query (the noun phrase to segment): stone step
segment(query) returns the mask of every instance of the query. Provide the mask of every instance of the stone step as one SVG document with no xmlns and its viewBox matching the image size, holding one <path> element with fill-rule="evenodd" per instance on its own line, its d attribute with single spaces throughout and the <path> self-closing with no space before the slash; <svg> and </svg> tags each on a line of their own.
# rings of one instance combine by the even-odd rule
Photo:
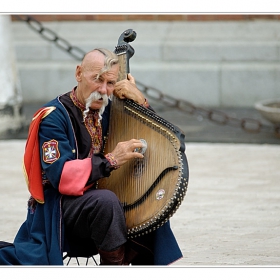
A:
<svg viewBox="0 0 280 280">
<path fill-rule="evenodd" d="M 272 99 L 278 97 L 280 92 L 279 75 L 279 65 L 280 23 L 274 21 L 230 22 L 133 22 L 46 22 L 42 23 L 44 27 L 55 32 L 59 37 L 66 40 L 73 46 L 77 46 L 86 52 L 96 47 L 103 47 L 113 50 L 117 43 L 119 37 L 125 29 L 132 28 L 137 32 L 137 38 L 131 44 L 135 50 L 135 54 L 131 59 L 131 71 L 137 80 L 149 86 L 153 86 L 168 95 L 175 96 L 202 106 L 239 106 L 254 107 L 255 103 L 263 99 Z M 44 39 L 24 22 L 13 22 L 13 30 L 19 71 L 21 79 L 24 101 L 46 101 L 55 96 L 69 90 L 75 85 L 74 72 L 78 61 L 52 43 Z M 43 33 L 47 36 L 51 33 Z"/>
</svg>

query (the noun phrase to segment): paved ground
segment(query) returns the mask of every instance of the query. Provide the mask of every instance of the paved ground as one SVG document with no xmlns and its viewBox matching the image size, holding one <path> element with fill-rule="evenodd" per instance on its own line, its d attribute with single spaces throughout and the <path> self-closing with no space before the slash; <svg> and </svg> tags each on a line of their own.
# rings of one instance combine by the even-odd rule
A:
<svg viewBox="0 0 280 280">
<path fill-rule="evenodd" d="M 190 143 L 186 143 L 186 151 L 190 168 L 190 178 L 188 192 L 182 205 L 171 220 L 171 224 L 185 257 L 173 265 L 180 266 L 222 266 L 227 265 L 240 266 L 280 266 L 279 246 L 280 242 L 280 193 L 279 189 L 280 173 L 280 164 L 279 160 L 280 146 L 267 144 Z M 0 178 L 1 182 L 0 189 L 1 193 L 0 200 L 1 209 L 0 224 L 0 232 L 1 240 L 12 241 L 17 230 L 25 218 L 28 194 L 21 168 L 25 140 L 1 140 L 0 145 L 1 152 L 0 163 Z"/>
<path fill-rule="evenodd" d="M 177 238 L 184 255 L 174 266 L 192 267 L 207 266 L 280 266 L 280 252 L 279 248 L 280 240 L 280 159 L 280 140 L 272 132 L 266 131 L 254 134 L 246 133 L 242 129 L 214 124 L 198 116 L 188 115 L 183 115 L 175 110 L 164 110 L 161 106 L 156 106 L 162 116 L 173 123 L 181 127 L 186 133 L 186 152 L 188 159 L 190 171 L 189 189 L 182 205 L 171 220 L 171 225 Z M 1 156 L 0 161 L 0 205 L 1 209 L 0 222 L 0 240 L 12 241 L 15 234 L 21 224 L 25 219 L 28 194 L 22 171 L 22 160 L 27 130 L 24 129 L 16 134 L 1 136 L 0 141 Z M 228 113 L 243 117 L 259 117 L 253 109 L 235 109 Z M 29 118 L 38 107 L 30 106 L 24 108 Z M 70 263 L 75 266 L 75 261 Z"/>
</svg>

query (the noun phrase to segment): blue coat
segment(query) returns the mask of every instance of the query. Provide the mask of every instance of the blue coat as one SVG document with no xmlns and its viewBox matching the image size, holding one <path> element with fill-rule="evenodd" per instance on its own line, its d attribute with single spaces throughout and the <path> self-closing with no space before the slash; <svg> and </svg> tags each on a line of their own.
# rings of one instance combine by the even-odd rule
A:
<svg viewBox="0 0 280 280">
<path fill-rule="evenodd" d="M 36 203 L 35 207 L 29 203 L 26 220 L 22 225 L 16 235 L 12 246 L 7 247 L 0 249 L 0 265 L 63 265 L 63 253 L 67 245 L 64 240 L 62 212 L 61 207 L 61 201 L 62 195 L 59 191 L 59 182 L 63 167 L 66 161 L 77 159 L 77 145 L 74 132 L 70 118 L 66 110 L 60 101 L 59 97 L 44 105 L 57 107 L 47 117 L 42 120 L 39 131 L 39 148 L 49 139 L 43 139 L 48 135 L 56 135 L 56 138 L 59 142 L 60 159 L 51 164 L 48 164 L 42 160 L 43 156 L 41 148 L 41 164 L 48 178 L 54 188 L 49 188 L 44 191 L 44 204 Z M 155 265 L 167 265 L 181 258 L 182 254 L 170 227 L 169 221 L 154 232 L 155 237 L 153 247 Z M 105 137 L 109 122 L 110 104 L 103 113 L 102 125 L 103 137 Z"/>
</svg>

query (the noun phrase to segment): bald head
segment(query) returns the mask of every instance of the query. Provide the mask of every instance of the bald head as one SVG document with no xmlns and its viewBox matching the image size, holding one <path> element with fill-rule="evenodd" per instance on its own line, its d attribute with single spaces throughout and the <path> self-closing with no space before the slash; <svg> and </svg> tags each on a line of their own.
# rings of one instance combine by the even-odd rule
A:
<svg viewBox="0 0 280 280">
<path fill-rule="evenodd" d="M 112 66 L 117 64 L 119 63 L 118 56 L 114 53 L 106 49 L 102 48 L 96 48 L 85 55 L 81 64 L 81 65 L 86 71 L 89 70 L 90 72 L 96 63 L 104 63 L 104 67 L 100 70 L 99 76 L 111 69 Z"/>
</svg>

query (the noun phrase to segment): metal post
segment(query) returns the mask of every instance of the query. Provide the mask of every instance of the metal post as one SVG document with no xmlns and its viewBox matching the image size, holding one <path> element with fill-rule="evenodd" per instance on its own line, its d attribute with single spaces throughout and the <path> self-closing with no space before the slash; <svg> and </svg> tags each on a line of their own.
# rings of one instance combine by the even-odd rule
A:
<svg viewBox="0 0 280 280">
<path fill-rule="evenodd" d="M 14 47 L 12 37 L 11 23 L 11 19 L 9 15 L 0 15 L 0 65 L 0 86 L 1 84 L 0 93 L 0 135 L 4 134 L 8 132 L 13 132 L 23 127 L 24 119 L 21 112 L 22 104 L 22 95 L 21 88 L 16 65 L 16 60 Z"/>
</svg>

